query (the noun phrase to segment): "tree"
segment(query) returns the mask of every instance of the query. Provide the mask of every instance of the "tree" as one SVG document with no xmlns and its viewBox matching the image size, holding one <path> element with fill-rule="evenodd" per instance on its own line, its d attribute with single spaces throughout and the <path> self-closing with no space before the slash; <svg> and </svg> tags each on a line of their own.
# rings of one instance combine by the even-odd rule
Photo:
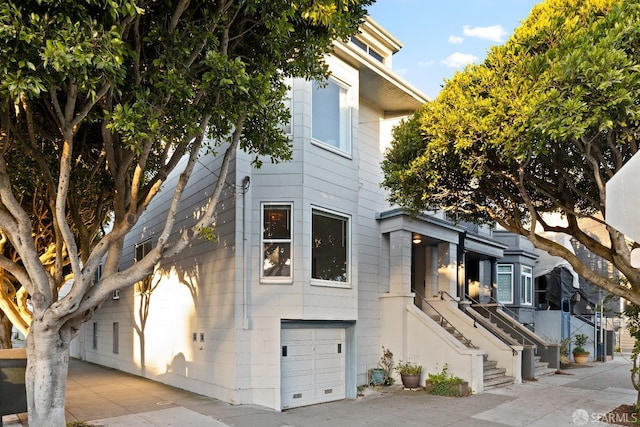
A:
<svg viewBox="0 0 640 427">
<path fill-rule="evenodd" d="M 0 4 L 0 234 L 3 244 L 0 261 L 3 289 L 21 290 L 21 300 L 3 291 L 1 309 L 19 319 L 14 309 L 28 299 L 30 322 L 26 322 L 28 361 L 26 379 L 30 425 L 65 426 L 64 406 L 69 342 L 77 335 L 78 329 L 113 291 L 133 285 L 149 275 L 157 263 L 183 250 L 193 239 L 209 236 L 215 224 L 215 209 L 232 158 L 238 147 L 253 156 L 257 167 L 265 157 L 277 162 L 291 158 L 291 146 L 280 127 L 289 114 L 283 103 L 286 77 L 325 78 L 328 71 L 323 59 L 337 39 L 345 40 L 356 31 L 371 0 L 223 0 L 217 1 L 185 0 L 152 1 L 148 0 L 10 0 Z M 163 228 L 152 251 L 128 269 L 118 271 L 124 238 L 157 193 L 166 178 L 185 158 Z M 197 157 L 202 154 L 222 157 L 216 188 L 193 228 L 174 230 L 176 209 Z M 71 285 L 69 294 L 59 298 L 58 291 L 65 284 Z M 102 276 L 93 280 L 101 264 Z"/>
<path fill-rule="evenodd" d="M 640 271 L 630 264 L 630 251 L 639 245 L 605 223 L 606 182 L 638 151 L 640 104 L 639 42 L 640 6 L 637 2 L 622 0 L 548 0 L 535 8 L 505 45 L 492 49 L 483 64 L 470 66 L 447 81 L 441 93 L 395 130 L 394 140 L 383 163 L 385 177 L 383 185 L 390 190 L 390 200 L 414 212 L 443 209 L 466 221 L 498 223 L 507 230 L 527 237 L 536 247 L 567 260 L 579 275 L 612 293 L 640 305 Z M 545 237 L 545 232 L 566 233 L 590 251 L 613 264 L 628 280 L 629 286 L 620 286 L 617 280 L 598 274 L 566 248 Z M 606 238 L 599 238 L 590 230 L 595 226 L 602 228 Z M 562 217 L 561 223 L 549 220 L 555 215 Z"/>
<path fill-rule="evenodd" d="M 627 305 L 624 313 L 627 319 L 627 327 L 631 335 L 634 339 L 634 346 L 631 355 L 633 365 L 630 371 L 631 375 L 631 381 L 634 388 L 637 392 L 636 403 L 634 406 L 636 412 L 640 410 L 640 331 L 640 306 L 632 303 Z"/>
</svg>

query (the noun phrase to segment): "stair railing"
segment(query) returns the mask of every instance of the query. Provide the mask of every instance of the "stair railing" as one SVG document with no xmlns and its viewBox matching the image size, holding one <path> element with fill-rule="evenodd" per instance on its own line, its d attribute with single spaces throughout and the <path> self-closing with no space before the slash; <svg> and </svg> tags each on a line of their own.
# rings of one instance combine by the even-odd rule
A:
<svg viewBox="0 0 640 427">
<path fill-rule="evenodd" d="M 421 299 L 422 303 L 426 304 L 441 318 L 439 323 L 441 327 L 445 328 L 443 323 L 446 322 L 451 328 L 454 332 L 458 334 L 464 339 L 464 343 L 467 347 L 475 349 L 480 349 L 475 345 L 474 345 L 470 339 L 466 337 L 450 322 L 443 316 L 441 312 L 434 307 L 424 296 L 414 290 L 413 291 Z"/>
</svg>

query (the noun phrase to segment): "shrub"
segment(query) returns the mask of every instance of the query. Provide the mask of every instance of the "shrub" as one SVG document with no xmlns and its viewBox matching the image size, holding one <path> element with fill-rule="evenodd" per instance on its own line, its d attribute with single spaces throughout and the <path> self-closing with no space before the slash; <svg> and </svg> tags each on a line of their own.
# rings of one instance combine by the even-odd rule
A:
<svg viewBox="0 0 640 427">
<path fill-rule="evenodd" d="M 445 363 L 440 373 L 434 374 L 428 374 L 427 383 L 427 388 L 431 394 L 443 396 L 460 396 L 459 385 L 465 383 L 465 382 L 462 378 L 454 376 L 449 370 L 448 364 Z"/>
<path fill-rule="evenodd" d="M 404 362 L 403 363 L 401 359 L 398 364 L 395 368 L 396 372 L 397 372 L 401 375 L 419 375 L 422 371 L 422 366 L 420 365 L 414 364 L 410 362 Z"/>
</svg>

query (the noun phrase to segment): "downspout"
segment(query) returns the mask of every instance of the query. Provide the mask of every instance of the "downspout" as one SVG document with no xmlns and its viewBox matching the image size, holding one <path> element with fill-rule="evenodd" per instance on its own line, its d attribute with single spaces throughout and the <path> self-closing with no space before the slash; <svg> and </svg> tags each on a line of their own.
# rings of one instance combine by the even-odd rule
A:
<svg viewBox="0 0 640 427">
<path fill-rule="evenodd" d="M 242 231 L 242 293 L 243 297 L 242 304 L 242 328 L 245 330 L 249 329 L 248 309 L 247 278 L 247 263 L 248 255 L 247 232 L 247 217 L 246 194 L 250 185 L 250 176 L 244 176 L 242 183 L 243 218 Z"/>
</svg>

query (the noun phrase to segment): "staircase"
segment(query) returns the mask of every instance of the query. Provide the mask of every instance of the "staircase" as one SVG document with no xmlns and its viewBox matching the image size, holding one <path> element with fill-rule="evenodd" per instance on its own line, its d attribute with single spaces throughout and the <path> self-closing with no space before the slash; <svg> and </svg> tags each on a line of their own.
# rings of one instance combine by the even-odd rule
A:
<svg viewBox="0 0 640 427">
<path fill-rule="evenodd" d="M 510 385 L 514 383 L 514 377 L 509 376 L 505 375 L 506 369 L 497 367 L 497 361 L 489 360 L 485 353 L 484 357 L 483 372 L 483 378 L 484 390 L 487 390 L 506 386 Z"/>
<path fill-rule="evenodd" d="M 630 352 L 634 349 L 635 340 L 630 334 L 625 324 L 624 324 L 618 329 L 619 339 L 620 351 L 626 353 Z M 615 346 L 618 343 L 614 343 Z"/>
<path fill-rule="evenodd" d="M 489 360 L 487 355 L 485 353 L 483 356 L 484 361 L 483 366 L 483 382 L 484 390 L 507 386 L 513 384 L 515 379 L 514 377 L 505 375 L 506 369 L 497 367 L 497 361 Z M 465 337 L 444 318 L 438 314 L 433 315 L 429 315 L 432 319 L 445 329 L 448 333 L 462 343 L 465 347 L 477 349 L 478 347 L 473 344 L 470 339 Z"/>
<path fill-rule="evenodd" d="M 555 374 L 559 366 L 559 348 L 557 344 L 546 342 L 534 333 L 527 329 L 510 315 L 499 310 L 500 304 L 474 304 L 465 312 L 481 324 L 508 345 L 519 345 L 523 347 L 522 374 L 522 379 L 532 379 L 542 376 Z"/>
<path fill-rule="evenodd" d="M 544 376 L 548 376 L 553 375 L 558 371 L 554 368 L 550 368 L 548 362 L 541 361 L 541 356 L 535 356 L 535 379 Z"/>
</svg>

